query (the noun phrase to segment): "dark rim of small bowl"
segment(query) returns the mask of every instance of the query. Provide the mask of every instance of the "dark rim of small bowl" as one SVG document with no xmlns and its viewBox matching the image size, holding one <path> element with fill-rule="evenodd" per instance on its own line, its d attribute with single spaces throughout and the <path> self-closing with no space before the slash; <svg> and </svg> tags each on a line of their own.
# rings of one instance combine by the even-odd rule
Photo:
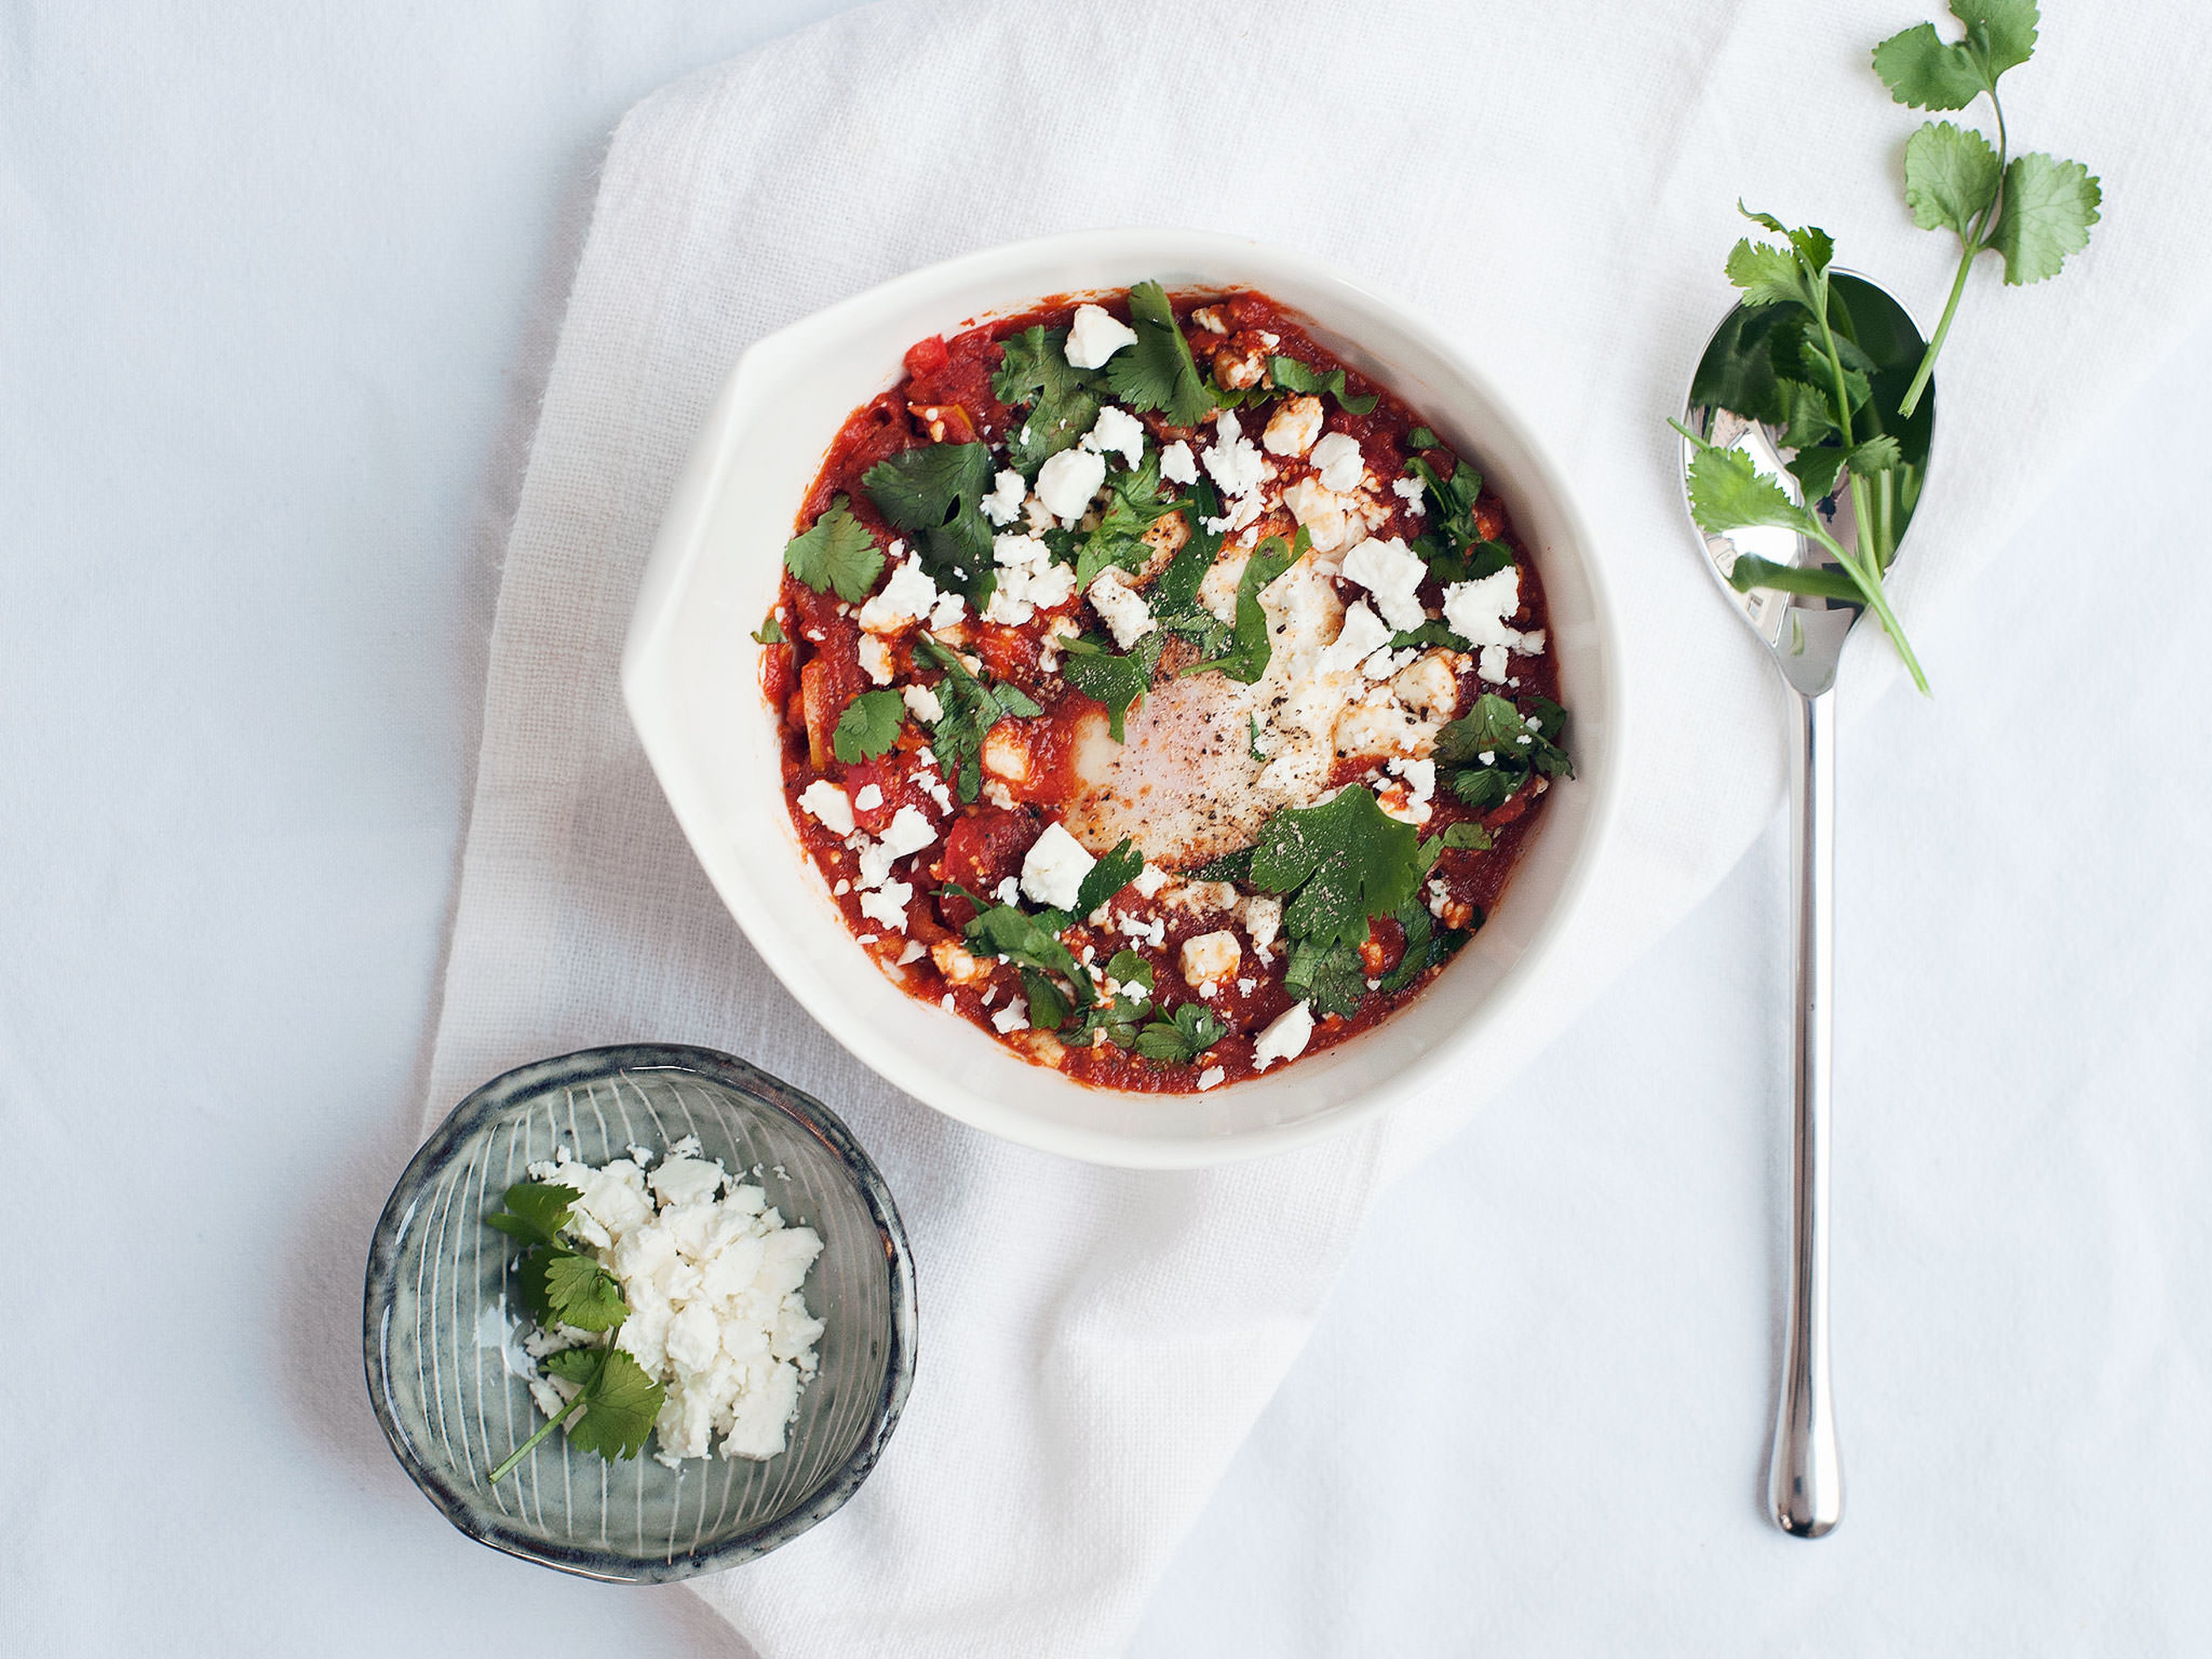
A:
<svg viewBox="0 0 2212 1659">
<path fill-rule="evenodd" d="M 371 1244 L 364 1284 L 363 1353 L 370 1401 L 396 1458 L 416 1485 L 459 1531 L 494 1549 L 573 1574 L 609 1582 L 665 1583 L 737 1565 L 765 1554 L 813 1527 L 841 1508 L 870 1474 L 901 1416 L 915 1370 L 917 1304 L 914 1273 L 902 1222 L 881 1175 L 839 1118 L 820 1102 L 738 1057 L 704 1048 L 675 1044 L 629 1044 L 588 1049 L 526 1064 L 493 1079 L 466 1097 L 422 1145 L 400 1176 L 380 1217 Z M 672 1070 L 693 1073 L 736 1090 L 797 1123 L 830 1150 L 849 1171 L 876 1222 L 891 1277 L 890 1352 L 884 1382 L 868 1433 L 845 1463 L 825 1477 L 802 1504 L 771 1522 L 671 1560 L 548 1541 L 517 1532 L 417 1455 L 399 1426 L 387 1397 L 383 1340 L 404 1220 L 432 1178 L 486 1122 L 520 1096 L 620 1073 Z"/>
</svg>

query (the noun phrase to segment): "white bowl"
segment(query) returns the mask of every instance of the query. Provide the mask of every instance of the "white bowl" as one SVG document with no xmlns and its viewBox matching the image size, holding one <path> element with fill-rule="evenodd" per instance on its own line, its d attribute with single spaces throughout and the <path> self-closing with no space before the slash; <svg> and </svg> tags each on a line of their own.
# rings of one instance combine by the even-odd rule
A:
<svg viewBox="0 0 2212 1659">
<path fill-rule="evenodd" d="M 1477 368 L 1431 326 L 1306 256 L 1224 235 L 1188 231 L 1131 229 L 1065 234 L 988 250 L 908 275 L 836 305 L 756 343 L 733 368 L 681 478 L 645 574 L 625 649 L 622 679 L 631 717 L 678 819 L 716 890 L 766 961 L 808 1012 L 872 1068 L 918 1099 L 973 1127 L 1053 1152 L 1122 1165 L 1183 1168 L 1281 1150 L 1341 1129 L 1454 1074 L 1481 1077 L 1524 1056 L 1515 1016 L 1540 963 L 1581 908 L 1613 812 L 1621 765 L 1621 678 L 1616 625 L 1592 538 L 1559 470 Z M 856 942 L 793 830 L 781 786 L 779 722 L 759 690 L 760 649 L 749 636 L 775 600 L 794 514 L 847 415 L 897 380 L 908 345 L 1057 294 L 1123 288 L 1150 277 L 1174 290 L 1254 288 L 1304 313 L 1332 351 L 1396 392 L 1498 491 L 1543 580 L 1577 778 L 1553 790 L 1506 893 L 1486 923 L 1419 998 L 1370 1031 L 1271 1074 L 1201 1094 L 1143 1095 L 1091 1088 L 1024 1060 L 975 1027 L 893 986 Z"/>
</svg>

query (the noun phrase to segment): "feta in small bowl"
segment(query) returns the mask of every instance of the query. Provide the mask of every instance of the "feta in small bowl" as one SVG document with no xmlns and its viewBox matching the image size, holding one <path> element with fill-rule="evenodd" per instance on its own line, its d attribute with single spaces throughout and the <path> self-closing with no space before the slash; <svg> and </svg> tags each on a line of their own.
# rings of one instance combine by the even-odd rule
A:
<svg viewBox="0 0 2212 1659">
<path fill-rule="evenodd" d="M 458 1528 L 495 1549 L 586 1577 L 632 1583 L 675 1580 L 755 1559 L 835 1512 L 868 1474 L 897 1421 L 914 1375 L 915 1286 L 902 1225 L 878 1170 L 827 1107 L 739 1060 L 700 1048 L 635 1045 L 586 1051 L 517 1068 L 471 1093 L 427 1141 L 394 1187 L 371 1246 L 364 1300 L 364 1357 L 372 1403 L 404 1469 Z M 553 1327 L 533 1314 L 520 1268 L 529 1243 L 487 1224 L 518 1182 L 574 1188 L 579 1199 L 557 1248 L 604 1261 L 628 1297 L 629 1317 L 598 1333 Z M 571 1360 L 619 1347 L 668 1383 L 669 1409 L 636 1455 L 611 1461 L 555 1431 L 522 1449 L 577 1394 Z M 687 1275 L 716 1295 L 659 1294 Z M 730 1364 L 700 1347 L 705 1325 Z"/>
</svg>

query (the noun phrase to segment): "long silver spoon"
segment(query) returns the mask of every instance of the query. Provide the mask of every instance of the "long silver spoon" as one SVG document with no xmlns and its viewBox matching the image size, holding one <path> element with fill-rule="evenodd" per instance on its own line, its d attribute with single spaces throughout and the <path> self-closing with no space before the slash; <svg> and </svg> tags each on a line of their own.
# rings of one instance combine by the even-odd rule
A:
<svg viewBox="0 0 2212 1659">
<path fill-rule="evenodd" d="M 1767 648 L 1792 696 L 1797 734 L 1792 754 L 1796 1028 L 1794 1039 L 1790 1288 L 1784 1370 L 1769 1480 L 1769 1510 L 1777 1525 L 1793 1536 L 1818 1539 L 1842 1518 L 1843 1486 L 1831 1383 L 1828 1318 L 1835 742 L 1833 690 L 1841 650 L 1864 607 L 1849 600 L 1759 589 L 1740 593 L 1727 579 L 1740 553 L 1804 568 L 1835 564 L 1824 548 L 1795 531 L 1754 527 L 1717 536 L 1698 531 L 1722 591 Z M 1684 423 L 1710 442 L 1743 449 L 1798 500 L 1802 493 L 1784 468 L 1778 428 L 1719 405 L 1729 387 L 1752 393 L 1765 340 L 1760 308 L 1737 307 L 1714 333 L 1693 378 Z M 1838 271 L 1831 280 L 1831 320 L 1881 366 L 1874 378 L 1874 407 L 1893 411 L 1924 349 L 1917 328 L 1893 298 L 1866 279 Z M 1908 464 L 1883 499 L 1899 547 L 1924 474 L 1936 402 L 1932 384 L 1911 421 L 1896 425 Z M 1857 527 L 1850 491 L 1840 489 L 1814 508 L 1839 543 L 1853 546 Z M 1681 456 L 1686 487 L 1693 447 L 1685 441 Z"/>
</svg>

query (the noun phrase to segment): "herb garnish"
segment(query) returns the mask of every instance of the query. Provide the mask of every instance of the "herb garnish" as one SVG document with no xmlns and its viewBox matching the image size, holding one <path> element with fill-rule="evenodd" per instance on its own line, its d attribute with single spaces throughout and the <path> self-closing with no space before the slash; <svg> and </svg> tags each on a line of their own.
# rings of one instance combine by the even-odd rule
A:
<svg viewBox="0 0 2212 1659">
<path fill-rule="evenodd" d="M 1076 563 L 1076 586 L 1085 592 L 1102 571 L 1110 566 L 1133 571 L 1143 569 L 1155 551 L 1143 538 L 1154 522 L 1176 511 L 1177 502 L 1160 498 L 1159 455 L 1156 447 L 1148 446 L 1141 465 L 1134 470 L 1109 471 L 1104 487 L 1105 502 L 1097 526 L 1082 543 Z"/>
<path fill-rule="evenodd" d="M 818 593 L 834 588 L 841 599 L 857 604 L 867 597 L 881 572 L 884 559 L 869 532 L 852 516 L 848 498 L 841 494 L 807 531 L 790 540 L 785 550 L 785 563 L 794 576 Z"/>
<path fill-rule="evenodd" d="M 1367 939 L 1370 918 L 1390 915 L 1413 896 L 1433 857 L 1424 857 L 1417 830 L 1383 812 L 1371 790 L 1353 784 L 1319 807 L 1280 809 L 1268 818 L 1252 849 L 1250 882 L 1265 891 L 1289 896 L 1283 924 L 1292 938 L 1322 946 L 1340 943 L 1355 946 Z"/>
<path fill-rule="evenodd" d="M 1096 371 L 1077 369 L 1068 363 L 1064 351 L 1069 331 L 1035 325 L 1003 341 L 1003 359 L 992 380 L 994 394 L 1011 409 L 1031 404 L 1029 415 L 1007 436 L 1010 463 L 1029 478 L 1046 459 L 1075 444 L 1092 427 L 1102 404 L 1097 392 L 1102 379 Z"/>
<path fill-rule="evenodd" d="M 993 481 L 988 445 L 977 442 L 924 444 L 890 455 L 862 475 L 861 486 L 890 524 L 917 538 L 916 555 L 922 568 L 940 587 L 960 590 L 981 610 L 995 586 L 992 529 L 979 508 Z"/>
<path fill-rule="evenodd" d="M 764 645 L 783 644 L 788 641 L 776 617 L 772 611 L 764 620 L 760 629 L 753 632 L 750 636 L 756 642 Z"/>
<path fill-rule="evenodd" d="M 1126 653 L 1114 652 L 1100 636 L 1090 635 L 1063 641 L 1062 677 L 1075 690 L 1104 706 L 1109 713 L 1109 735 L 1115 743 L 1124 742 L 1126 710 L 1148 690 L 1165 640 L 1163 632 L 1156 627 Z"/>
<path fill-rule="evenodd" d="M 900 693 L 887 689 L 861 692 L 846 707 L 833 732 L 832 748 L 837 760 L 850 764 L 873 758 L 892 748 L 907 713 Z"/>
<path fill-rule="evenodd" d="M 1948 43 L 1923 21 L 1879 44 L 1872 65 L 1899 104 L 1933 110 L 1961 110 L 1986 94 L 1997 123 L 1997 143 L 1948 122 L 1925 122 L 1905 146 L 1905 202 L 1921 228 L 1952 230 L 1960 240 L 1960 260 L 1940 321 L 1902 391 L 1863 346 L 1850 305 L 1831 288 L 1833 240 L 1818 228 L 1788 228 L 1772 216 L 1739 210 L 1786 245 L 1740 240 L 1727 259 L 1727 276 L 1744 297 L 1692 388 L 1692 401 L 1773 427 L 1808 505 L 1849 484 L 1856 545 L 1842 546 L 1820 518 L 1735 448 L 1722 449 L 1673 422 L 1694 448 L 1688 487 L 1692 516 L 1709 535 L 1761 526 L 1787 529 L 1820 544 L 1836 566 L 1800 568 L 1747 556 L 1736 558 L 1729 580 L 1740 592 L 1762 587 L 1850 600 L 1874 611 L 1922 691 L 1929 685 L 1882 588 L 1901 527 L 1916 502 L 1927 439 L 1925 419 L 1915 419 L 1978 253 L 1996 251 L 2008 286 L 2053 276 L 2100 218 L 2100 184 L 2080 164 L 2036 153 L 2011 156 L 1998 80 L 2033 55 L 2039 16 L 2034 0 L 1950 0 L 1966 38 Z"/>
<path fill-rule="evenodd" d="M 934 689 L 944 713 L 932 728 L 932 737 L 962 802 L 974 801 L 981 789 L 980 754 L 984 738 L 1002 719 L 1036 717 L 1042 710 L 1020 689 L 1003 683 L 990 684 L 969 671 L 959 654 L 924 631 L 914 635 L 914 653 L 944 671 L 945 677 Z"/>
<path fill-rule="evenodd" d="M 1132 325 L 1138 337 L 1133 343 L 1115 353 L 1107 364 L 1107 380 L 1116 398 L 1133 410 L 1158 411 L 1172 426 L 1193 428 L 1214 404 L 1213 397 L 1199 374 L 1189 346 L 1174 317 L 1167 295 L 1157 280 L 1134 284 L 1128 292 Z"/>
<path fill-rule="evenodd" d="M 617 1329 L 629 1313 L 619 1281 L 590 1254 L 573 1243 L 568 1234 L 579 1191 L 563 1184 L 525 1182 L 508 1188 L 502 1211 L 484 1217 L 487 1223 L 524 1245 L 514 1266 L 521 1299 L 540 1327 L 549 1331 L 560 1327 L 603 1334 Z M 490 1474 L 491 1483 L 502 1479 L 556 1428 L 570 1424 L 570 1443 L 611 1460 L 633 1458 L 641 1450 L 662 1402 L 664 1384 L 647 1376 L 629 1352 L 610 1346 L 571 1348 L 545 1357 L 543 1368 L 580 1389 L 562 1412 L 550 1419 Z"/>
<path fill-rule="evenodd" d="M 1297 359 L 1279 355 L 1268 357 L 1269 373 L 1276 386 L 1294 393 L 1317 394 L 1326 392 L 1347 412 L 1361 416 L 1370 412 L 1378 400 L 1377 394 L 1348 394 L 1345 370 L 1340 367 L 1323 373 Z"/>
<path fill-rule="evenodd" d="M 1134 1034 L 1133 1039 L 1124 1045 L 1143 1058 L 1167 1063 L 1190 1063 L 1227 1036 L 1227 1027 L 1218 1016 L 1203 1003 L 1194 1001 L 1179 1005 L 1171 1014 L 1156 1018 Z"/>
<path fill-rule="evenodd" d="M 1088 917 L 1124 889 L 1141 873 L 1146 859 L 1132 838 L 1126 838 L 1095 862 L 1079 885 L 1075 912 L 1078 917 Z"/>
<path fill-rule="evenodd" d="M 1238 584 L 1232 642 L 1220 655 L 1183 667 L 1179 673 L 1188 674 L 1215 668 L 1229 678 L 1248 684 L 1257 682 L 1265 672 L 1271 657 L 1270 631 L 1260 594 L 1306 553 L 1311 543 L 1308 530 L 1301 525 L 1292 543 L 1287 545 L 1277 536 L 1264 538 L 1249 556 Z"/>
<path fill-rule="evenodd" d="M 1435 755 L 1439 776 L 1463 804 L 1485 812 L 1504 804 L 1536 773 L 1550 777 L 1573 776 L 1572 762 L 1562 744 L 1567 717 L 1563 708 L 1546 698 L 1533 697 L 1527 714 L 1503 696 L 1485 693 L 1468 715 L 1446 724 L 1438 733 Z M 1456 845 L 1448 835 L 1443 845 Z"/>
</svg>

